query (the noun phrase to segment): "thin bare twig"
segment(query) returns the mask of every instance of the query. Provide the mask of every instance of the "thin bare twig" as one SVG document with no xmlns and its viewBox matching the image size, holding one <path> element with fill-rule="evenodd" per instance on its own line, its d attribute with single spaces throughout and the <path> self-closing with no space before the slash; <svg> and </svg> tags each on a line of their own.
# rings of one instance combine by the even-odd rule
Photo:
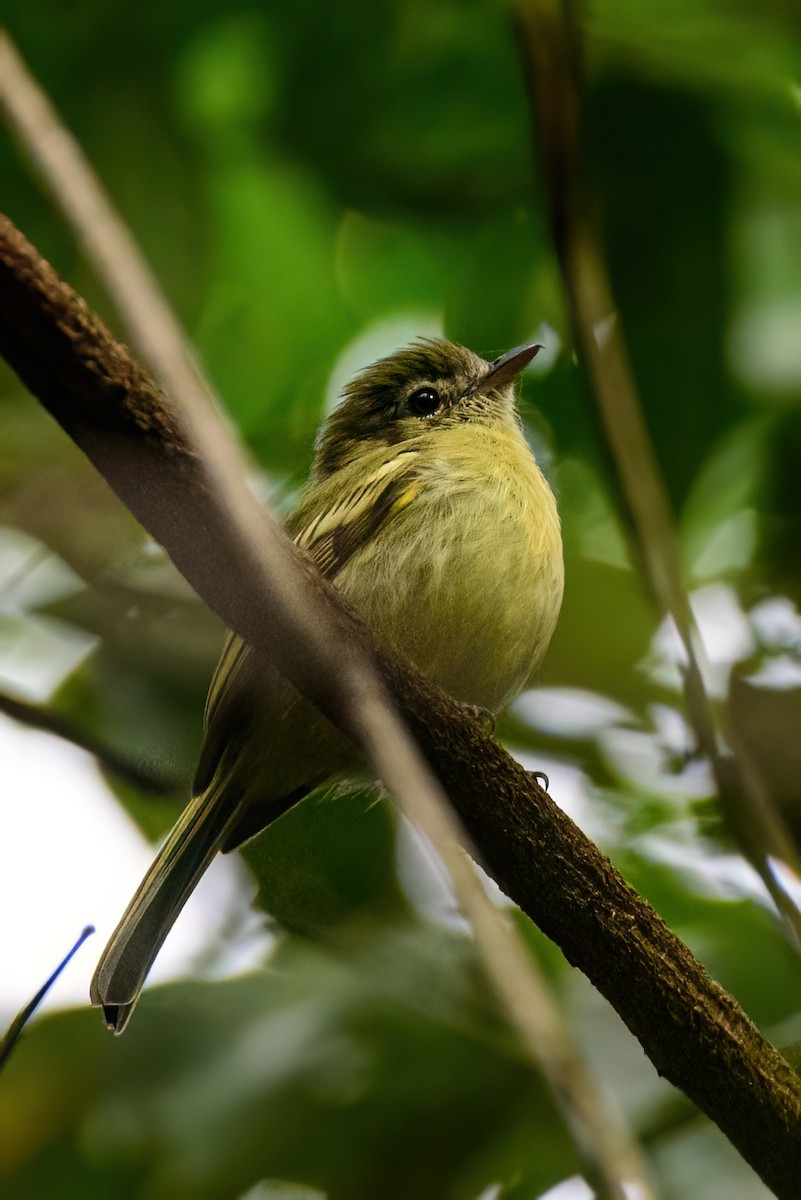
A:
<svg viewBox="0 0 801 1200">
<path fill-rule="evenodd" d="M 25 1026 L 50 989 L 86 939 L 95 932 L 94 926 L 88 925 L 82 931 L 74 945 L 31 1000 L 20 1011 L 11 1023 L 0 1042 L 0 1069 L 1 1071 L 18 1041 Z"/>
<path fill-rule="evenodd" d="M 246 579 L 255 612 L 271 610 L 274 626 L 267 643 L 283 671 L 361 746 L 407 815 L 427 834 L 447 867 L 459 902 L 471 924 L 487 974 L 525 1046 L 546 1077 L 599 1198 L 623 1200 L 623 1179 L 638 1178 L 642 1196 L 649 1194 L 631 1138 L 609 1117 L 573 1046 L 568 1029 L 509 919 L 491 903 L 461 847 L 468 840 L 444 793 L 395 710 L 368 653 L 344 637 L 341 620 L 321 596 L 315 581 L 293 555 L 287 538 L 268 520 L 245 484 L 246 464 L 213 406 L 211 392 L 156 281 L 81 153 L 6 37 L 2 46 L 2 97 L 7 113 L 55 198 L 69 218 L 85 250 L 111 294 L 132 337 L 174 407 L 176 426 L 184 435 L 202 483 L 215 500 L 220 531 L 236 572 Z M 250 621 L 236 630 L 253 643 Z M 254 644 L 265 644 L 263 629 Z"/>
<path fill-rule="evenodd" d="M 173 795 L 183 787 L 181 782 L 146 764 L 134 761 L 103 742 L 92 734 L 58 712 L 0 692 L 0 712 L 29 727 L 52 734 L 77 746 L 95 757 L 100 764 L 131 786 L 151 794 L 160 796 Z"/>
<path fill-rule="evenodd" d="M 579 135 L 581 96 L 579 31 L 571 0 L 518 0 L 518 33 L 525 80 L 537 139 L 536 151 L 543 162 L 553 241 L 559 263 L 574 336 L 591 385 L 590 394 L 600 417 L 601 427 L 615 465 L 646 579 L 659 607 L 672 618 L 684 651 L 683 675 L 687 708 L 700 746 L 710 762 L 725 815 L 742 851 L 760 874 L 797 947 L 801 942 L 801 912 L 772 864 L 783 863 L 801 888 L 798 857 L 792 834 L 741 747 L 736 748 L 706 690 L 704 648 L 683 582 L 676 527 L 662 473 L 644 417 L 619 320 L 607 320 L 616 310 L 600 237 L 588 206 Z M 597 336 L 602 321 L 606 333 Z"/>
</svg>

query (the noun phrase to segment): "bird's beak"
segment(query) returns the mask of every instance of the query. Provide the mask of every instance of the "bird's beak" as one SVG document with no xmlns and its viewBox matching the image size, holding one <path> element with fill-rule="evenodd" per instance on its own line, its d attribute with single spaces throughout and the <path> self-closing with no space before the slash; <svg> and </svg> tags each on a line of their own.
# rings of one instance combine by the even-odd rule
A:
<svg viewBox="0 0 801 1200">
<path fill-rule="evenodd" d="M 488 388 L 501 388 L 512 382 L 518 375 L 533 359 L 543 346 L 533 343 L 515 347 L 494 360 L 490 365 L 487 372 L 478 380 L 475 390 L 484 390 Z"/>
</svg>

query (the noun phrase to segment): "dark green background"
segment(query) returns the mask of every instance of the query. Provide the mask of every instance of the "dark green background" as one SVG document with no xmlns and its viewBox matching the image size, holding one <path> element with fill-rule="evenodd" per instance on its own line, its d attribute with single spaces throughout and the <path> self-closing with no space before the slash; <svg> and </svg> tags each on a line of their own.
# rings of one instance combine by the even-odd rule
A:
<svg viewBox="0 0 801 1200">
<path fill-rule="evenodd" d="M 523 415 L 560 498 L 568 572 L 563 617 L 540 680 L 543 687 L 580 689 L 617 702 L 590 724 L 520 705 L 499 732 L 534 765 L 555 758 L 553 797 L 581 788 L 593 835 L 771 1036 L 797 1038 L 801 964 L 759 891 L 722 883 L 732 852 L 686 729 L 678 686 L 656 671 L 654 616 L 616 516 L 616 490 L 573 357 L 530 137 L 509 9 L 491 0 L 265 4 L 75 3 L 11 0 L 4 13 L 13 37 L 90 157 L 156 270 L 233 418 L 280 499 L 302 480 L 331 381 L 391 344 L 394 329 L 429 331 L 432 321 L 488 357 L 531 336 L 545 321 L 551 354 L 523 383 Z M 264 971 L 222 983 L 191 981 L 150 991 L 121 1043 L 87 1010 L 46 1017 L 29 1032 L 0 1082 L 0 1166 L 12 1197 L 233 1198 L 265 1179 L 312 1185 L 333 1200 L 472 1200 L 494 1183 L 505 1200 L 532 1200 L 577 1170 L 576 1157 L 545 1093 L 493 1007 L 464 934 L 416 911 L 395 871 L 395 825 L 386 805 L 361 792 L 306 803 L 258 840 L 251 853 L 265 906 L 287 929 Z M 801 591 L 801 41 L 795 4 L 606 0 L 584 9 L 587 90 L 584 135 L 589 180 L 642 399 L 679 524 L 688 588 L 705 591 L 711 646 L 726 627 L 725 597 L 745 613 L 783 597 L 790 613 Z M 28 613 L 0 613 L 0 674 L 41 612 L 102 637 L 96 653 L 58 688 L 53 705 L 109 743 L 176 778 L 175 801 L 155 800 L 111 781 L 119 798 L 155 838 L 174 818 L 199 743 L 204 695 L 221 632 L 162 566 L 140 558 L 140 532 L 105 496 L 79 456 L 7 372 L 1 376 L 0 523 L 31 535 L 87 580 L 78 594 Z M 718 1133 L 660 1081 L 612 1012 L 535 931 L 525 927 L 600 1081 L 642 1136 L 660 1196 L 764 1197 L 764 1189 Z M 801 624 L 779 637 L 753 622 L 728 716 L 791 822 L 801 814 L 797 716 L 801 707 Z M 118 331 L 118 320 L 58 214 L 7 135 L 0 142 L 1 207 Z M 309 1193 L 263 1183 L 261 1200 Z M 727 659 L 716 700 L 727 705 Z"/>
</svg>

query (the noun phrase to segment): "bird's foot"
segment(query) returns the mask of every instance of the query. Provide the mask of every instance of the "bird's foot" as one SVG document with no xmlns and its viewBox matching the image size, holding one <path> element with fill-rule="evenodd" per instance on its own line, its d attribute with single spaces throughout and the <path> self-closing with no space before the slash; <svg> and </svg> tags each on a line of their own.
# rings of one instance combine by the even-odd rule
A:
<svg viewBox="0 0 801 1200">
<path fill-rule="evenodd" d="M 491 737 L 494 734 L 496 726 L 496 719 L 494 714 L 488 709 L 478 705 L 466 704 L 461 704 L 462 710 L 469 716 L 478 722 Z"/>
</svg>

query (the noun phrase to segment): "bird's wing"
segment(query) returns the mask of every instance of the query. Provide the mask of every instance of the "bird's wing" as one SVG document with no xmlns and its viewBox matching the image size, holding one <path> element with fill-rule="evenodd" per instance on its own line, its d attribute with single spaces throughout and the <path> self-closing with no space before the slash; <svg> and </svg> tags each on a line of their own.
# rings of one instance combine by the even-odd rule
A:
<svg viewBox="0 0 801 1200">
<path fill-rule="evenodd" d="M 309 552 L 323 575 L 332 580 L 359 549 L 374 538 L 379 531 L 411 502 L 419 492 L 421 480 L 413 465 L 414 456 L 405 452 L 388 462 L 382 464 L 354 487 L 330 504 L 315 503 L 313 492 L 309 502 L 303 504 L 288 518 L 287 527 L 297 545 Z"/>
<path fill-rule="evenodd" d="M 266 706 L 260 717 L 270 723 L 280 713 L 281 693 L 287 694 L 275 672 L 265 688 L 265 667 L 239 638 L 229 633 L 210 687 L 206 708 L 206 735 L 194 782 L 194 796 L 143 881 L 101 957 L 91 987 L 92 1002 L 103 1006 L 108 1024 L 119 1033 L 125 1027 L 156 954 L 183 905 L 217 850 L 235 847 L 284 810 L 324 777 L 330 761 L 324 759 L 310 775 L 302 772 L 295 785 L 284 789 L 284 794 L 259 797 L 252 804 L 239 754 L 258 725 L 259 706 Z M 311 499 L 301 504 L 287 525 L 296 542 L 312 556 L 322 573 L 331 580 L 362 546 L 413 499 L 420 485 L 406 457 L 378 467 L 351 490 L 340 496 L 333 488 L 311 489 Z M 277 711 L 271 718 L 269 700 Z"/>
<path fill-rule="evenodd" d="M 324 577 L 333 580 L 348 561 L 415 498 L 422 483 L 413 466 L 415 454 L 404 453 L 380 465 L 356 486 L 342 494 L 331 489 L 311 489 L 309 496 L 287 519 L 286 528 L 296 543 L 309 554 Z M 205 712 L 206 735 L 197 768 L 193 788 L 195 795 L 209 786 L 225 754 L 235 751 L 234 740 L 245 736 L 255 692 L 254 661 L 249 648 L 237 635 L 229 633 L 209 688 Z"/>
</svg>

